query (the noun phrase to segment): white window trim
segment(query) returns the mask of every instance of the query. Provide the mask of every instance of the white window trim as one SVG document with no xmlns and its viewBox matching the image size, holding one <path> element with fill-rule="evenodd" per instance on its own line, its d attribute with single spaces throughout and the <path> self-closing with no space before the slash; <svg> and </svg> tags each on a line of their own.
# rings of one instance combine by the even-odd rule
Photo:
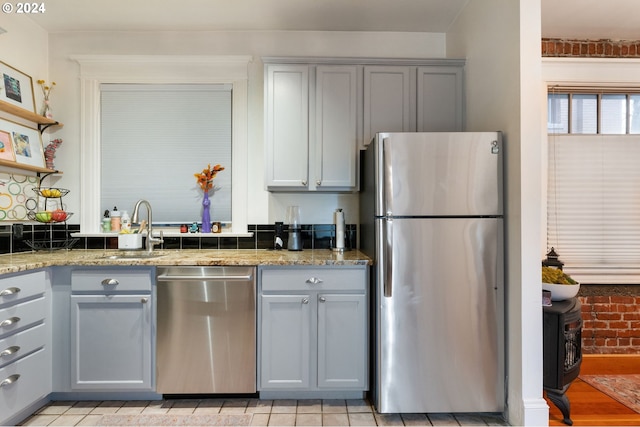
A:
<svg viewBox="0 0 640 427">
<path fill-rule="evenodd" d="M 160 84 L 183 83 L 229 83 L 233 85 L 232 94 L 232 180 L 233 184 L 232 203 L 232 234 L 242 235 L 247 233 L 248 216 L 248 65 L 253 60 L 251 56 L 115 55 L 75 55 L 70 58 L 79 63 L 80 67 L 81 96 L 80 115 L 81 158 L 80 169 L 80 193 L 81 207 L 79 217 L 81 234 L 100 233 L 100 197 L 100 85 L 104 83 L 153 83 Z M 142 163 L 154 159 L 141 159 Z"/>
<path fill-rule="evenodd" d="M 639 88 L 640 84 L 637 77 L 640 66 L 640 59 L 630 58 L 542 58 L 542 89 L 546 100 L 547 88 L 555 86 L 582 87 L 586 86 L 603 87 L 616 87 Z M 543 156 L 543 172 L 541 216 L 541 248 L 545 249 L 547 245 L 547 211 L 548 143 L 546 101 L 543 105 L 542 134 L 545 138 L 542 142 Z M 617 284 L 617 278 L 596 271 L 591 273 L 594 283 L 602 283 Z M 619 266 L 619 277 L 623 277 L 627 273 L 624 266 Z M 575 271 L 578 275 L 587 273 L 587 271 Z M 540 256 L 543 260 L 546 254 L 542 252 Z M 632 279 L 622 281 L 628 283 L 636 279 Z"/>
</svg>

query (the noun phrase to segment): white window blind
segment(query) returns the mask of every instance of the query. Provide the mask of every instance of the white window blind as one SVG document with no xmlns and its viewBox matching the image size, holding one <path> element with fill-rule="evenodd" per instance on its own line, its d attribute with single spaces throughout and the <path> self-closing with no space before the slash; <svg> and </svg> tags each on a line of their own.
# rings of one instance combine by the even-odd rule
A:
<svg viewBox="0 0 640 427">
<path fill-rule="evenodd" d="M 153 223 L 170 224 L 200 222 L 201 218 L 203 192 L 197 185 L 195 175 L 209 165 L 221 164 L 225 168 L 214 180 L 214 191 L 211 195 L 211 221 L 231 222 L 231 85 L 202 85 L 102 84 L 101 90 L 101 208 L 103 212 L 117 206 L 119 211 L 128 210 L 131 215 L 136 200 L 147 199 L 153 207 Z"/>
<path fill-rule="evenodd" d="M 640 282 L 640 137 L 633 135 L 549 135 L 549 170 L 548 189 L 547 242 L 549 247 L 554 247 L 565 265 L 565 270 L 581 283 L 620 284 Z"/>
</svg>

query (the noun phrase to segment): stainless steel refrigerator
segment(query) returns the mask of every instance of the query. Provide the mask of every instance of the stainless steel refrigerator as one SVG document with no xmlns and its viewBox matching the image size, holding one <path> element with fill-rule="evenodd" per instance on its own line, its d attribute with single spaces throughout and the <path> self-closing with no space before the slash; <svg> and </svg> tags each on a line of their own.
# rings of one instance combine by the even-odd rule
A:
<svg viewBox="0 0 640 427">
<path fill-rule="evenodd" d="M 364 153 L 362 164 L 363 178 L 360 205 L 361 249 L 374 258 L 373 323 L 375 327 L 373 357 L 373 398 L 376 409 L 382 413 L 441 412 L 502 412 L 505 406 L 504 331 L 503 214 L 502 141 L 500 132 L 473 133 L 379 133 Z"/>
</svg>

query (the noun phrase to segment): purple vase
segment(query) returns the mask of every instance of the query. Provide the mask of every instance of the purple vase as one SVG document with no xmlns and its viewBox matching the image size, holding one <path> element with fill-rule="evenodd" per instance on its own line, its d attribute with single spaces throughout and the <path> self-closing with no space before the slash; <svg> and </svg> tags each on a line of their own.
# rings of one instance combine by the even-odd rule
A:
<svg viewBox="0 0 640 427">
<path fill-rule="evenodd" d="M 201 233 L 211 233 L 210 207 L 210 202 L 209 197 L 207 192 L 205 192 L 204 197 L 202 203 L 203 207 Z"/>
</svg>

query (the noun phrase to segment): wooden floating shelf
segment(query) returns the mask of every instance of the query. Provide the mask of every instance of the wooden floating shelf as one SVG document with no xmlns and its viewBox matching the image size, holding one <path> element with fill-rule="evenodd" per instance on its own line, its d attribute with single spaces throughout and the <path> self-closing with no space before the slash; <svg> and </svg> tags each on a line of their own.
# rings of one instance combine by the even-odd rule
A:
<svg viewBox="0 0 640 427">
<path fill-rule="evenodd" d="M 55 120 L 48 118 L 12 104 L 5 101 L 0 100 L 0 111 L 2 111 L 12 115 L 37 124 L 39 132 L 41 133 L 50 126 L 63 126 L 62 124 Z M 0 166 L 35 172 L 40 176 L 42 174 L 46 175 L 55 174 L 60 174 L 63 172 L 46 168 L 19 163 L 14 161 L 4 160 L 0 159 Z"/>
<path fill-rule="evenodd" d="M 54 125 L 57 126 L 64 126 L 57 121 L 40 115 L 9 103 L 5 101 L 0 100 L 0 111 L 4 111 L 8 113 L 13 115 L 46 127 Z"/>
<path fill-rule="evenodd" d="M 61 171 L 49 169 L 47 168 L 29 165 L 17 163 L 13 161 L 5 160 L 0 159 L 0 166 L 10 167 L 13 168 L 35 172 L 39 174 L 62 174 Z"/>
</svg>

